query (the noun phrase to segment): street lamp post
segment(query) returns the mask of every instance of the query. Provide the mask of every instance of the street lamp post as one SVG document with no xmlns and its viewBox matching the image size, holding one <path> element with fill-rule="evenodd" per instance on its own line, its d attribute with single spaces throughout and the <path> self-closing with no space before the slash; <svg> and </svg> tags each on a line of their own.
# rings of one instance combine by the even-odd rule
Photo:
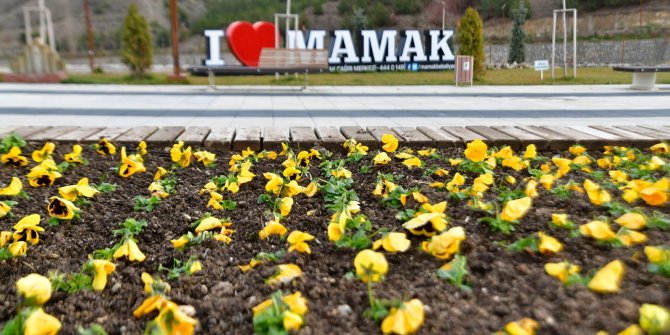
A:
<svg viewBox="0 0 670 335">
<path fill-rule="evenodd" d="M 181 80 L 185 79 L 181 74 L 179 56 L 178 26 L 177 17 L 177 13 L 176 0 L 170 0 L 171 29 L 172 44 L 173 64 L 173 75 L 168 77 L 169 80 Z"/>
<path fill-rule="evenodd" d="M 442 6 L 442 30 L 446 29 L 445 28 L 445 24 L 446 10 L 446 2 L 445 0 L 441 0 Z"/>
</svg>

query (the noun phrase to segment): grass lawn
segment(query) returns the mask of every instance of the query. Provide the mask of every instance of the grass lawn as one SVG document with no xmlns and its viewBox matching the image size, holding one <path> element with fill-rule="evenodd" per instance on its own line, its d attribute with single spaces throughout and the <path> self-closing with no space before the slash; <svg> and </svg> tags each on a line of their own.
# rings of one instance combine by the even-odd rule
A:
<svg viewBox="0 0 670 335">
<path fill-rule="evenodd" d="M 557 80 L 551 81 L 551 72 L 545 72 L 545 81 L 540 81 L 540 74 L 532 69 L 512 69 L 490 70 L 481 78 L 474 82 L 478 85 L 555 85 L 578 84 L 630 84 L 632 80 L 632 73 L 616 72 L 608 68 L 578 68 L 578 78 L 562 78 L 562 70 L 557 70 Z M 368 86 L 381 85 L 453 85 L 453 71 L 444 72 L 389 72 L 367 73 L 338 73 L 314 74 L 309 76 L 309 85 L 363 85 Z M 89 84 L 134 84 L 147 85 L 180 84 L 207 85 L 208 77 L 187 76 L 186 81 L 174 83 L 167 80 L 167 74 L 157 73 L 150 78 L 138 80 L 123 74 L 71 74 L 66 83 Z M 271 74 L 261 76 L 221 76 L 216 78 L 216 85 L 301 85 L 303 81 L 302 75 L 297 78 L 291 74 L 288 78 L 282 77 L 278 81 Z M 657 84 L 670 84 L 670 73 L 658 73 Z"/>
</svg>

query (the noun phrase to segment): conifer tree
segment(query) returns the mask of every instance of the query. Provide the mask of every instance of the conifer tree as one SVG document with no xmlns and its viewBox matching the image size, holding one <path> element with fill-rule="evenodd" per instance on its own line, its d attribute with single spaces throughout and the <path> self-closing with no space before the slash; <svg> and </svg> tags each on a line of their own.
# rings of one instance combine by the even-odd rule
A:
<svg viewBox="0 0 670 335">
<path fill-rule="evenodd" d="M 152 40 L 148 25 L 145 18 L 140 13 L 136 4 L 131 4 L 128 9 L 127 15 L 124 21 L 121 36 L 122 47 L 121 54 L 122 62 L 131 68 L 132 74 L 136 77 L 143 77 L 152 64 L 153 56 L 153 51 Z"/>
<path fill-rule="evenodd" d="M 525 60 L 525 33 L 523 29 L 523 25 L 526 19 L 527 11 L 522 0 L 518 2 L 518 7 L 512 10 L 513 22 L 512 38 L 511 41 L 508 58 L 508 63 L 523 63 Z"/>
<path fill-rule="evenodd" d="M 459 21 L 457 34 L 460 45 L 459 50 L 459 55 L 469 55 L 474 57 L 474 73 L 475 77 L 479 77 L 484 74 L 485 70 L 484 61 L 485 63 L 484 48 L 483 27 L 483 23 L 477 10 L 471 7 L 469 7 Z"/>
</svg>

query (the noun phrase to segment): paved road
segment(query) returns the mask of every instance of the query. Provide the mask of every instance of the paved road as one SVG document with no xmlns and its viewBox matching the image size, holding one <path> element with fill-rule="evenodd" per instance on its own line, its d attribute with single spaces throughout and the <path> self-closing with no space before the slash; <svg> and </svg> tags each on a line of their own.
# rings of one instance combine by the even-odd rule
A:
<svg viewBox="0 0 670 335">
<path fill-rule="evenodd" d="M 653 92 L 634 91 L 623 85 L 599 86 L 490 86 L 468 87 L 436 86 L 341 87 L 331 86 L 313 87 L 305 91 L 289 87 L 251 86 L 220 87 L 215 93 L 202 86 L 129 86 L 107 85 L 33 85 L 0 84 L 0 118 L 2 125 L 59 125 L 98 126 L 175 125 L 186 126 L 203 125 L 213 127 L 278 126 L 319 126 L 372 125 L 395 126 L 472 125 L 581 125 L 670 124 L 670 85 L 665 85 Z"/>
</svg>

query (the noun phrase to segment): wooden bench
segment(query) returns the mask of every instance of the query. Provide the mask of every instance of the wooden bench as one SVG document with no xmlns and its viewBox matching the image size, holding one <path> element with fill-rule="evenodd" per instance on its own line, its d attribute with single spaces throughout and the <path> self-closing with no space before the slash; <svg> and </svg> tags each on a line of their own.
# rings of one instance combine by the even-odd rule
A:
<svg viewBox="0 0 670 335">
<path fill-rule="evenodd" d="M 633 81 L 631 87 L 632 89 L 645 90 L 652 90 L 655 88 L 656 78 L 656 72 L 670 72 L 670 66 L 645 67 L 627 66 L 617 66 L 613 67 L 613 71 L 624 72 L 633 72 Z"/>
<path fill-rule="evenodd" d="M 324 49 L 286 49 L 262 48 L 257 67 L 233 66 L 198 66 L 190 68 L 190 72 L 194 75 L 208 75 L 210 87 L 215 87 L 214 76 L 219 75 L 251 75 L 285 73 L 294 73 L 292 74 L 304 73 L 304 81 L 303 90 L 308 86 L 308 73 L 322 73 L 328 71 L 328 51 Z"/>
</svg>

